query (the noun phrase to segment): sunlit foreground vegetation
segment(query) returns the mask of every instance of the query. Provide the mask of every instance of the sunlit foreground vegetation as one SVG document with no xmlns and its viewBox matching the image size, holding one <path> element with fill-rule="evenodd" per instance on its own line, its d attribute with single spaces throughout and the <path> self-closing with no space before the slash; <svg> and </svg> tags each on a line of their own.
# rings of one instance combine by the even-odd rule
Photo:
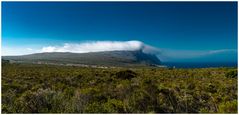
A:
<svg viewBox="0 0 239 115">
<path fill-rule="evenodd" d="M 237 68 L 216 68 L 194 69 L 180 69 L 158 68 L 106 68 L 108 69 L 75 67 L 42 65 L 12 64 L 2 64 L 2 113 L 237 113 Z"/>
</svg>

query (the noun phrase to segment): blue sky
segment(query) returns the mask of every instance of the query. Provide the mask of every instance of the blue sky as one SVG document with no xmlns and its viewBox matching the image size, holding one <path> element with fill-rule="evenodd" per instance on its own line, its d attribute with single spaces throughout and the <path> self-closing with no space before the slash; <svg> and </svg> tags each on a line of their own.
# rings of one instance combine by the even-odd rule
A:
<svg viewBox="0 0 239 115">
<path fill-rule="evenodd" d="M 135 2 L 84 2 L 2 2 L 2 49 L 3 55 L 16 55 L 39 52 L 42 51 L 42 47 L 64 47 L 64 43 L 74 44 L 78 44 L 96 41 L 127 41 L 136 40 L 148 45 L 161 49 L 174 59 L 179 58 L 185 58 L 181 55 L 187 53 L 186 57 L 192 55 L 196 55 L 201 53 L 206 55 L 209 52 L 218 51 L 222 51 L 223 59 L 230 61 L 233 59 L 237 59 L 237 53 L 237 2 L 143 2 L 139 3 Z M 225 59 L 225 55 L 229 55 L 226 59 Z"/>
</svg>

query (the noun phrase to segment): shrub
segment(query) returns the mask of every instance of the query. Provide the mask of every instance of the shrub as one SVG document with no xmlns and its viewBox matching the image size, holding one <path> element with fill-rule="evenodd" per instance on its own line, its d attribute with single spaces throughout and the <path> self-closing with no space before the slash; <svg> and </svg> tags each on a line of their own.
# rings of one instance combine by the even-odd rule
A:
<svg viewBox="0 0 239 115">
<path fill-rule="evenodd" d="M 134 72 L 130 70 L 124 70 L 126 71 L 121 71 L 116 73 L 117 78 L 124 79 L 131 79 L 135 77 L 136 77 L 137 74 Z"/>
<path fill-rule="evenodd" d="M 12 64 L 10 63 L 2 66 L 2 113 L 237 113 L 237 89 L 237 75 L 237 68 L 214 68 L 192 69 L 176 69 L 170 70 L 167 68 L 135 68 L 132 70 L 127 70 L 120 68 L 109 68 L 105 69 L 95 68 L 88 68 L 64 66 L 38 65 L 26 64 Z"/>
<path fill-rule="evenodd" d="M 229 78 L 237 78 L 237 71 L 233 70 L 234 71 L 228 71 L 230 72 L 226 73 L 226 77 Z"/>
<path fill-rule="evenodd" d="M 237 104 L 237 100 L 233 100 L 235 101 L 228 101 L 220 104 L 218 108 L 219 108 L 218 112 L 221 113 L 237 113 L 237 106 L 238 108 Z"/>
<path fill-rule="evenodd" d="M 103 104 L 104 110 L 108 113 L 124 113 L 125 111 L 124 112 L 123 102 L 121 100 L 113 99 L 108 99 L 108 101 L 107 102 Z"/>
<path fill-rule="evenodd" d="M 57 94 L 58 93 L 49 89 L 40 89 L 35 92 L 29 91 L 25 92 L 17 101 L 19 108 L 22 108 L 17 112 L 24 113 L 43 113 L 52 112 L 52 110 L 59 108 L 60 105 L 63 98 L 59 99 L 61 97 Z"/>
</svg>

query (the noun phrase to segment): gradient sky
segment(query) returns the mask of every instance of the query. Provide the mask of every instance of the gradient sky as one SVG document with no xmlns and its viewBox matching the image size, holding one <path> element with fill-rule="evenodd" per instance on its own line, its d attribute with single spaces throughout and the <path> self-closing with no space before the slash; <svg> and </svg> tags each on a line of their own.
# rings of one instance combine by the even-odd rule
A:
<svg viewBox="0 0 239 115">
<path fill-rule="evenodd" d="M 35 50 L 47 46 L 61 45 L 65 43 L 80 43 L 88 41 L 122 41 L 137 40 L 149 45 L 159 48 L 174 51 L 185 52 L 189 53 L 194 51 L 235 50 L 237 54 L 237 2 L 143 2 L 139 3 L 135 2 L 97 2 L 34 2 L 2 2 L 2 49 L 6 50 L 4 55 L 10 54 L 12 53 L 5 53 L 10 49 L 24 49 Z M 24 50 L 20 53 L 24 54 Z"/>
</svg>

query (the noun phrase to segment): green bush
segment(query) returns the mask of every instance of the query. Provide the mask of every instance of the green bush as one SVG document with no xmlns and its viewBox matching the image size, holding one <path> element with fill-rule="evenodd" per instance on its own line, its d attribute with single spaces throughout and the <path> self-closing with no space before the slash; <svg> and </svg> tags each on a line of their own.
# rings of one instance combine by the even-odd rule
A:
<svg viewBox="0 0 239 115">
<path fill-rule="evenodd" d="M 237 78 L 237 71 L 235 70 L 231 71 L 230 71 L 226 73 L 226 77 L 229 78 Z"/>
<path fill-rule="evenodd" d="M 130 70 L 124 70 L 126 71 L 121 71 L 116 73 L 117 78 L 126 79 L 131 79 L 135 77 L 136 77 L 137 74 L 134 72 Z"/>
<path fill-rule="evenodd" d="M 237 102 L 238 104 L 237 100 L 235 100 L 233 101 L 221 103 L 219 106 L 219 108 L 218 112 L 221 113 L 237 113 L 238 110 L 237 109 L 238 107 Z"/>
</svg>

